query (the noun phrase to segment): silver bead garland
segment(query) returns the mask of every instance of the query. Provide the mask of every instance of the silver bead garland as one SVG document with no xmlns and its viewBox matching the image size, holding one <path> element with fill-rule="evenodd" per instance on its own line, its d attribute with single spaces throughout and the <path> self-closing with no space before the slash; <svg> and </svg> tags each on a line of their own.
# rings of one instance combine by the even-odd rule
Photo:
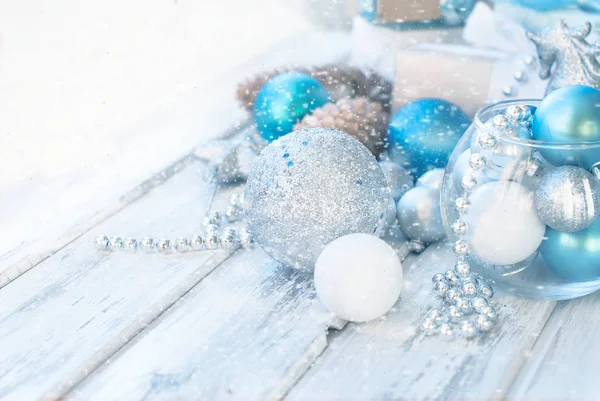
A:
<svg viewBox="0 0 600 401">
<path fill-rule="evenodd" d="M 533 71 L 537 68 L 537 64 L 535 56 L 525 56 L 522 61 L 525 69 L 518 70 L 513 73 L 513 78 L 515 82 L 513 84 L 506 86 L 502 88 L 502 92 L 503 96 L 507 98 L 511 98 L 517 96 L 519 91 L 519 87 L 527 82 L 529 76 L 527 70 Z"/>
<path fill-rule="evenodd" d="M 233 194 L 230 203 L 224 214 L 214 210 L 207 214 L 202 221 L 204 231 L 201 235 L 197 234 L 190 237 L 178 237 L 172 241 L 167 238 L 155 239 L 151 237 L 143 237 L 139 241 L 134 238 L 109 237 L 102 235 L 95 239 L 95 243 L 98 250 L 116 252 L 122 251 L 131 252 L 140 251 L 148 253 L 155 252 L 166 254 L 205 251 L 221 248 L 226 249 L 234 249 L 238 243 L 245 248 L 252 248 L 254 243 L 252 236 L 246 226 L 237 231 L 230 225 L 235 222 L 243 221 L 243 198 L 238 194 Z"/>
<path fill-rule="evenodd" d="M 453 251 L 457 259 L 452 269 L 442 273 L 437 273 L 432 277 L 433 291 L 441 302 L 441 308 L 430 310 L 422 322 L 421 328 L 426 335 L 434 335 L 438 334 L 446 338 L 454 338 L 458 332 L 462 337 L 470 339 L 488 332 L 492 329 L 497 319 L 497 311 L 489 304 L 494 294 L 492 287 L 480 276 L 472 272 L 467 259 L 469 252 L 469 245 L 465 238 L 469 228 L 465 218 L 469 211 L 469 195 L 478 185 L 476 178 L 468 173 L 461 181 L 462 192 L 455 201 L 455 209 L 459 214 L 459 218 L 451 224 L 451 229 L 458 238 L 453 245 Z M 503 114 L 494 116 L 492 120 L 492 125 L 495 133 L 510 135 L 515 125 L 530 125 L 532 114 L 531 109 L 527 106 L 509 106 Z M 484 150 L 493 150 L 497 145 L 497 140 L 494 133 L 486 132 L 480 132 L 478 142 Z M 484 169 L 487 165 L 486 157 L 480 153 L 473 153 L 469 161 L 470 167 L 474 170 Z M 531 158 L 531 165 L 526 167 L 534 174 L 541 168 L 540 163 Z"/>
</svg>

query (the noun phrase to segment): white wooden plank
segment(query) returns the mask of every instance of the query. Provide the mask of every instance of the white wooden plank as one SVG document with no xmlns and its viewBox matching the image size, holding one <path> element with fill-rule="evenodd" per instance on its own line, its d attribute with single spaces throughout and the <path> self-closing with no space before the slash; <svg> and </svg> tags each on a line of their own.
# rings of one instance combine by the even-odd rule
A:
<svg viewBox="0 0 600 401">
<path fill-rule="evenodd" d="M 34 177 L 10 188 L 4 188 L 0 196 L 2 229 L 0 233 L 0 287 L 5 285 L 126 205 L 128 200 L 119 200 L 120 196 L 183 156 L 202 140 L 217 136 L 246 116 L 234 100 L 236 85 L 251 73 L 283 65 L 302 65 L 321 64 L 341 59 L 350 51 L 348 34 L 334 33 L 305 32 L 292 38 L 286 38 L 268 52 L 236 67 L 219 78 L 180 94 L 146 118 L 119 132 L 109 154 L 100 161 L 58 177 Z"/>
<path fill-rule="evenodd" d="M 202 178 L 204 168 L 198 163 L 192 163 L 147 195 L 61 249 L 34 269 L 0 290 L 0 398 L 12 400 L 38 399 L 45 394 L 50 397 L 56 397 L 93 371 L 97 366 L 135 336 L 214 268 L 231 253 L 223 250 L 200 253 L 161 255 L 138 253 L 109 253 L 95 251 L 93 240 L 98 234 L 165 237 L 191 235 L 197 231 L 210 198 L 211 188 Z"/>
<path fill-rule="evenodd" d="M 600 383 L 597 378 L 598 364 L 600 357 L 600 347 L 598 339 L 598 316 L 600 316 L 600 292 L 576 300 L 559 302 L 514 384 L 508 397 L 515 400 L 570 400 L 597 399 L 600 394 Z"/>
<path fill-rule="evenodd" d="M 329 326 L 341 327 L 344 323 L 326 311 L 315 297 L 311 275 L 295 271 L 277 264 L 259 249 L 238 253 L 194 288 L 171 310 L 159 319 L 133 343 L 109 361 L 79 387 L 66 396 L 84 400 L 199 399 L 276 399 L 281 397 L 326 347 L 326 331 Z"/>
<path fill-rule="evenodd" d="M 405 262 L 406 281 L 402 299 L 384 319 L 366 324 L 350 324 L 330 342 L 330 346 L 290 393 L 288 400 L 316 399 L 377 399 L 381 398 L 421 400 L 430 399 L 497 399 L 506 394 L 508 386 L 513 380 L 554 305 L 552 302 L 521 299 L 507 296 L 498 297 L 499 324 L 488 337 L 468 342 L 464 339 L 448 342 L 436 337 L 425 337 L 417 328 L 428 308 L 432 305 L 431 284 L 430 279 L 435 272 L 447 270 L 452 260 L 452 252 L 446 244 L 430 247 L 419 257 L 411 257 Z"/>
</svg>

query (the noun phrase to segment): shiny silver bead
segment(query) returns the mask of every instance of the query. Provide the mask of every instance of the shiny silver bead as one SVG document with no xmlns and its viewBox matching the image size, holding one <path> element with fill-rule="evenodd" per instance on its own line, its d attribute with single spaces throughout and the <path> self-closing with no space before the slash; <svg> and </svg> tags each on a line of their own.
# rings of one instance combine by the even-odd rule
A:
<svg viewBox="0 0 600 401">
<path fill-rule="evenodd" d="M 110 250 L 114 251 L 118 251 L 123 249 L 123 242 L 121 238 L 119 237 L 113 237 L 109 240 L 109 244 L 108 246 Z"/>
<path fill-rule="evenodd" d="M 457 299 L 461 298 L 463 294 L 460 290 L 454 289 L 450 289 L 446 292 L 445 297 L 445 301 L 453 305 L 455 304 Z"/>
<path fill-rule="evenodd" d="M 497 315 L 497 314 L 496 310 L 492 307 L 488 305 L 480 309 L 479 313 L 482 315 L 486 316 L 491 319 L 493 320 L 496 319 Z"/>
<path fill-rule="evenodd" d="M 190 238 L 189 243 L 190 248 L 195 251 L 201 250 L 203 247 L 203 241 L 202 237 L 198 235 L 195 235 Z"/>
<path fill-rule="evenodd" d="M 528 75 L 523 71 L 515 71 L 513 75 L 514 80 L 519 83 L 523 83 L 527 82 L 528 78 Z"/>
<path fill-rule="evenodd" d="M 455 208 L 458 213 L 463 214 L 467 213 L 469 209 L 470 203 L 467 197 L 458 197 L 455 201 Z"/>
<path fill-rule="evenodd" d="M 464 315 L 460 309 L 460 308 L 454 305 L 450 305 L 446 310 L 446 312 L 449 317 L 453 322 L 457 322 L 458 321 L 464 317 Z"/>
<path fill-rule="evenodd" d="M 432 278 L 432 281 L 434 284 L 438 282 L 445 282 L 446 280 L 444 274 L 440 273 L 436 273 Z"/>
<path fill-rule="evenodd" d="M 494 294 L 493 290 L 491 286 L 487 284 L 481 284 L 479 287 L 479 293 L 484 297 L 487 299 L 491 299 L 492 298 Z"/>
<path fill-rule="evenodd" d="M 447 282 L 452 286 L 457 286 L 460 284 L 461 280 L 458 274 L 453 270 L 449 270 L 445 272 L 444 276 Z"/>
<path fill-rule="evenodd" d="M 500 114 L 496 115 L 492 118 L 492 125 L 497 128 L 506 128 L 510 124 L 508 120 L 505 115 Z"/>
<path fill-rule="evenodd" d="M 468 315 L 468 314 L 472 313 L 472 308 L 469 301 L 466 299 L 461 297 L 456 299 L 455 304 L 461 311 L 464 315 Z"/>
<path fill-rule="evenodd" d="M 533 158 L 534 159 L 530 159 L 526 162 L 525 171 L 526 176 L 531 177 L 533 177 L 540 172 L 540 171 L 543 167 L 542 163 L 539 159 Z"/>
<path fill-rule="evenodd" d="M 455 272 L 462 278 L 465 278 L 469 276 L 471 272 L 470 266 L 466 261 L 462 260 L 459 260 L 455 262 L 454 267 Z"/>
<path fill-rule="evenodd" d="M 407 243 L 408 250 L 411 252 L 418 254 L 422 253 L 425 249 L 425 245 L 421 242 L 417 240 L 412 240 Z"/>
<path fill-rule="evenodd" d="M 465 279 L 462 284 L 461 290 L 465 296 L 470 297 L 477 295 L 478 291 L 477 285 L 475 281 L 471 279 Z"/>
<path fill-rule="evenodd" d="M 505 86 L 507 87 L 503 87 L 502 92 L 505 97 L 512 97 L 516 95 L 517 93 L 517 88 L 513 86 Z"/>
<path fill-rule="evenodd" d="M 469 321 L 463 321 L 460 326 L 461 333 L 467 338 L 471 338 L 476 336 L 478 333 L 477 328 L 474 323 L 473 323 Z"/>
<path fill-rule="evenodd" d="M 426 335 L 431 335 L 436 333 L 437 325 L 437 324 L 433 319 L 429 318 L 425 318 L 423 321 L 421 326 Z"/>
<path fill-rule="evenodd" d="M 491 319 L 484 315 L 479 315 L 476 320 L 476 325 L 478 329 L 482 332 L 486 332 L 490 330 L 493 326 L 494 323 Z"/>
<path fill-rule="evenodd" d="M 523 62 L 529 69 L 533 70 L 537 67 L 537 63 L 535 57 L 531 56 L 525 56 L 527 57 L 523 58 Z"/>
<path fill-rule="evenodd" d="M 230 202 L 231 205 L 241 208 L 243 207 L 243 194 L 239 193 L 236 193 L 231 195 Z"/>
<path fill-rule="evenodd" d="M 254 242 L 253 238 L 250 232 L 247 228 L 244 228 L 240 230 L 240 231 L 239 237 L 240 243 L 243 248 L 248 249 L 252 247 Z"/>
<path fill-rule="evenodd" d="M 482 313 L 481 312 L 482 309 L 488 306 L 488 302 L 485 298 L 477 296 L 473 298 L 470 300 L 472 308 L 478 313 Z"/>
<path fill-rule="evenodd" d="M 219 226 L 221 222 L 221 216 L 219 212 L 215 211 L 214 211 L 212 212 L 211 212 L 204 218 L 202 223 L 205 227 L 212 224 Z"/>
<path fill-rule="evenodd" d="M 96 237 L 95 242 L 96 248 L 99 250 L 107 250 L 107 249 L 109 245 L 109 239 L 107 236 L 103 235 L 104 236 L 100 236 Z"/>
<path fill-rule="evenodd" d="M 471 174 L 467 174 L 467 175 L 463 177 L 461 181 L 461 185 L 464 190 L 469 192 L 476 188 L 477 184 L 478 184 L 476 178 Z"/>
<path fill-rule="evenodd" d="M 454 233 L 458 236 L 461 237 L 465 235 L 467 233 L 468 225 L 467 223 L 461 220 L 457 220 L 452 223 L 451 228 Z"/>
<path fill-rule="evenodd" d="M 162 238 L 157 241 L 156 246 L 157 250 L 162 253 L 166 253 L 170 251 L 171 249 L 171 245 L 170 240 L 165 238 Z"/>
<path fill-rule="evenodd" d="M 484 149 L 490 149 L 495 147 L 497 142 L 495 136 L 487 132 L 483 132 L 479 134 L 478 141 L 479 145 Z"/>
<path fill-rule="evenodd" d="M 223 233 L 221 237 L 221 244 L 224 249 L 230 249 L 234 248 L 237 241 L 237 235 L 236 231 L 232 228 L 226 228 Z"/>
<path fill-rule="evenodd" d="M 486 165 L 486 160 L 484 156 L 479 153 L 474 153 L 470 155 L 469 163 L 470 167 L 474 170 L 479 170 L 485 167 Z"/>
<path fill-rule="evenodd" d="M 189 249 L 189 244 L 187 238 L 177 238 L 175 241 L 175 248 L 177 251 L 178 252 L 187 252 Z"/>
<path fill-rule="evenodd" d="M 437 309 L 432 309 L 428 314 L 428 318 L 430 318 L 434 320 L 438 324 L 445 321 L 446 320 L 445 316 L 441 311 Z"/>
<path fill-rule="evenodd" d="M 451 325 L 447 323 L 444 323 L 440 325 L 439 326 L 438 330 L 440 334 L 449 339 L 454 337 L 454 333 Z"/>
<path fill-rule="evenodd" d="M 124 250 L 129 252 L 133 252 L 136 250 L 137 246 L 138 245 L 136 240 L 134 239 L 135 238 L 129 237 L 125 239 L 123 245 Z"/>
<path fill-rule="evenodd" d="M 146 252 L 150 252 L 154 250 L 154 242 L 153 238 L 149 237 L 143 237 L 140 241 L 140 247 L 142 251 Z"/>
<path fill-rule="evenodd" d="M 434 290 L 439 296 L 444 297 L 450 288 L 450 287 L 448 283 L 444 281 L 439 281 L 441 282 L 436 282 L 434 286 Z"/>
<path fill-rule="evenodd" d="M 463 240 L 458 240 L 453 244 L 453 248 L 454 254 L 458 257 L 463 257 L 467 255 L 468 253 L 469 248 L 467 242 Z"/>
<path fill-rule="evenodd" d="M 242 210 L 238 207 L 233 205 L 227 207 L 225 214 L 226 217 L 228 222 L 230 223 L 238 221 L 241 215 Z"/>
<path fill-rule="evenodd" d="M 208 234 L 214 234 L 218 233 L 219 230 L 219 226 L 215 224 L 209 224 L 205 226 L 205 232 Z"/>
<path fill-rule="evenodd" d="M 505 110 L 504 115 L 509 119 L 513 121 L 519 121 L 522 117 L 523 113 L 523 109 L 518 105 L 511 105 Z"/>
<path fill-rule="evenodd" d="M 212 250 L 217 249 L 219 245 L 219 239 L 217 235 L 213 233 L 208 233 L 204 239 L 204 245 L 205 245 L 207 249 Z"/>
</svg>

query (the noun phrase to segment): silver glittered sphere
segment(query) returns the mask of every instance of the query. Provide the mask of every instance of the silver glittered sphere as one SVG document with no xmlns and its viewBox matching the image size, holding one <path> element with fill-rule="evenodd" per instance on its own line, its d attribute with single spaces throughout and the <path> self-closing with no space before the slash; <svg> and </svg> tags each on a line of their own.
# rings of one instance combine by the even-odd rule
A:
<svg viewBox="0 0 600 401">
<path fill-rule="evenodd" d="M 420 241 L 424 243 L 432 243 L 442 239 L 446 236 L 442 222 L 440 206 L 440 191 L 436 189 L 423 186 L 418 186 L 408 191 L 400 200 L 397 205 L 397 217 L 400 228 L 402 232 L 408 239 Z"/>
<path fill-rule="evenodd" d="M 576 232 L 584 229 L 593 223 L 600 212 L 600 184 L 597 178 L 583 168 L 572 166 L 561 166 L 550 171 L 540 179 L 538 188 L 535 192 L 535 206 L 542 221 L 555 230 L 563 232 Z"/>
<path fill-rule="evenodd" d="M 414 181 L 412 175 L 405 169 L 398 164 L 390 161 L 381 161 L 380 164 L 385 176 L 393 198 L 396 202 L 410 189 L 414 186 Z"/>
<path fill-rule="evenodd" d="M 257 244 L 267 253 L 280 263 L 311 272 L 320 253 L 328 243 L 344 235 L 354 233 L 365 233 L 380 235 L 387 217 L 386 212 L 390 195 L 385 176 L 376 159 L 366 147 L 348 135 L 336 130 L 321 128 L 311 128 L 296 131 L 282 137 L 268 145 L 256 160 L 247 182 L 244 195 L 249 227 Z"/>
</svg>

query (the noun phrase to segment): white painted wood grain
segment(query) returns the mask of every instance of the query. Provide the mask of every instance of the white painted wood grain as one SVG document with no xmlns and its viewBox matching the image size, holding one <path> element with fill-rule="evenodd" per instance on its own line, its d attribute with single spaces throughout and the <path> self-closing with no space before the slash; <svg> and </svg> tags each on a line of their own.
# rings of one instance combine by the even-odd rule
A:
<svg viewBox="0 0 600 401">
<path fill-rule="evenodd" d="M 230 253 L 223 250 L 190 254 L 159 255 L 139 253 L 111 253 L 95 251 L 93 240 L 98 235 L 165 236 L 190 235 L 198 231 L 203 213 L 210 198 L 211 188 L 202 180 L 203 168 L 200 163 L 191 163 L 164 183 L 126 208 L 64 247 L 34 269 L 0 290 L 0 398 L 10 400 L 32 400 L 43 396 L 56 397 L 94 370 L 96 366 L 135 336 L 227 257 Z"/>
<path fill-rule="evenodd" d="M 576 300 L 559 302 L 552 314 L 521 371 L 509 394 L 510 398 L 516 400 L 588 400 L 597 399 L 600 395 L 600 382 L 597 377 L 600 352 L 598 329 L 600 313 L 600 292 Z"/>
<path fill-rule="evenodd" d="M 4 286 L 91 228 L 128 204 L 118 198 L 189 152 L 200 142 L 219 135 L 246 117 L 234 100 L 236 87 L 239 82 L 252 73 L 283 65 L 301 65 L 322 64 L 342 59 L 350 51 L 348 34 L 308 32 L 282 40 L 266 53 L 231 69 L 222 71 L 223 75 L 183 93 L 179 93 L 151 114 L 114 135 L 114 144 L 100 160 L 56 177 L 37 176 L 2 189 L 0 193 L 0 287 Z"/>
<path fill-rule="evenodd" d="M 83 400 L 197 399 L 276 399 L 281 397 L 326 347 L 326 330 L 331 325 L 339 327 L 344 323 L 326 312 L 315 296 L 311 275 L 295 271 L 277 264 L 259 249 L 238 253 L 191 290 L 177 305 L 162 316 L 132 344 L 110 360 L 97 372 L 67 396 Z"/>
<path fill-rule="evenodd" d="M 452 260 L 452 253 L 448 246 L 430 246 L 420 257 L 409 257 L 405 263 L 405 285 L 402 299 L 393 310 L 381 320 L 365 324 L 350 324 L 330 342 L 330 346 L 290 393 L 288 400 L 321 399 L 484 399 L 501 398 L 514 378 L 546 321 L 554 303 L 545 301 L 536 301 L 504 296 L 498 298 L 499 325 L 488 337 L 469 342 L 463 338 L 449 343 L 437 337 L 425 337 L 417 328 L 432 301 L 430 277 L 436 272 L 447 270 Z"/>
</svg>

